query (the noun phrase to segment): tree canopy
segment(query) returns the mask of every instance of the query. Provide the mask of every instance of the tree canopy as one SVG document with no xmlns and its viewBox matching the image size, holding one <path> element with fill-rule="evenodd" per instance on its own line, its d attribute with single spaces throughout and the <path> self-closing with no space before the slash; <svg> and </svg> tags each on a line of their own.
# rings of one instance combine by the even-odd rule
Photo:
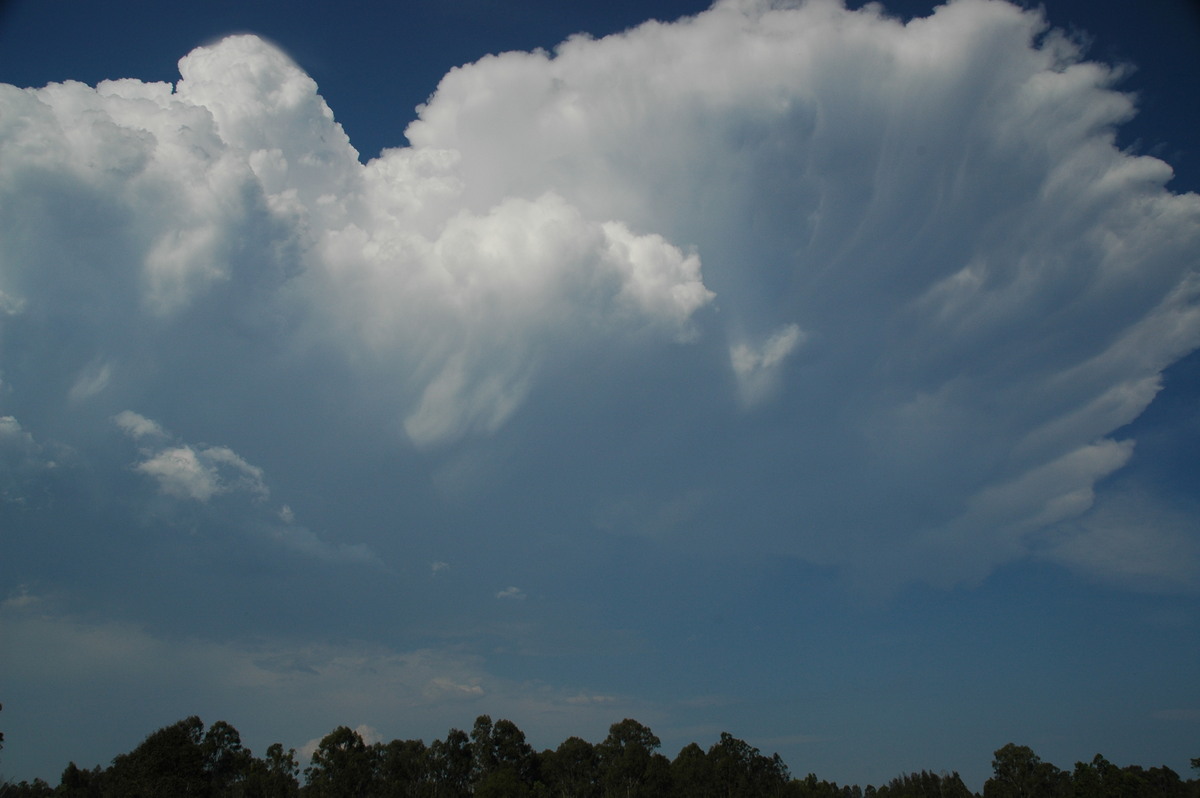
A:
<svg viewBox="0 0 1200 798">
<path fill-rule="evenodd" d="M 207 727 L 194 715 L 152 732 L 130 752 L 116 756 L 108 767 L 87 770 L 70 761 L 55 788 L 43 780 L 0 785 L 0 798 L 380 798 L 1200 798 L 1200 780 L 1185 780 L 1168 767 L 1117 766 L 1098 754 L 1066 771 L 1040 759 L 1029 747 L 1009 743 L 993 752 L 992 773 L 979 796 L 970 790 L 957 773 L 904 773 L 879 786 L 840 786 L 811 774 L 794 779 L 778 754 L 770 755 L 725 731 L 707 750 L 690 742 L 671 761 L 659 751 L 662 743 L 649 727 L 629 717 L 611 725 L 605 739 L 595 744 L 573 735 L 554 748 L 536 752 L 515 722 L 479 715 L 468 733 L 452 727 L 444 738 L 429 743 L 416 739 L 368 743 L 359 732 L 341 725 L 321 739 L 302 772 L 294 750 L 274 742 L 260 758 L 247 748 L 233 725 L 220 720 Z M 1200 757 L 1191 766 L 1200 770 Z"/>
</svg>

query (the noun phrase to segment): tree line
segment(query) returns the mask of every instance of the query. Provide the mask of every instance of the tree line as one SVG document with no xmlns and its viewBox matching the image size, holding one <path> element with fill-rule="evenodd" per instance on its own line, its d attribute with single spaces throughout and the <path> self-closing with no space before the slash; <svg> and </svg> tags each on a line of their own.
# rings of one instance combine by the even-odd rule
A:
<svg viewBox="0 0 1200 798">
<path fill-rule="evenodd" d="M 708 750 L 690 742 L 671 760 L 658 751 L 662 744 L 648 727 L 630 718 L 612 725 L 606 738 L 597 745 L 572 735 L 553 750 L 535 751 L 515 723 L 481 714 L 469 733 L 456 729 L 427 745 L 420 739 L 367 743 L 357 731 L 340 725 L 321 740 L 303 771 L 295 750 L 272 743 L 261 758 L 253 754 L 233 726 L 221 720 L 206 728 L 196 715 L 150 733 L 133 751 L 116 756 L 107 768 L 82 769 L 71 761 L 54 787 L 43 780 L 0 785 L 0 798 L 437 798 L 1200 798 L 1200 780 L 1184 780 L 1168 767 L 1117 766 L 1099 755 L 1066 771 L 1040 759 L 1029 747 L 1008 744 L 994 752 L 993 772 L 979 795 L 966 787 L 958 773 L 905 773 L 878 787 L 842 786 L 816 777 L 794 778 L 778 754 L 769 755 L 726 732 Z M 1200 771 L 1200 757 L 1191 766 Z"/>
</svg>

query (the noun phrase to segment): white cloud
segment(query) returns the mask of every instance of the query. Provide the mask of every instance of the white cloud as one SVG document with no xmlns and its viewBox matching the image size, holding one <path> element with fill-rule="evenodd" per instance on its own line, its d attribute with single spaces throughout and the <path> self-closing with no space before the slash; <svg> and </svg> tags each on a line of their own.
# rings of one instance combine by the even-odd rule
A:
<svg viewBox="0 0 1200 798">
<path fill-rule="evenodd" d="M 0 312 L 9 315 L 16 315 L 22 311 L 24 303 L 22 300 L 12 297 L 0 291 Z"/>
<path fill-rule="evenodd" d="M 134 466 L 135 470 L 154 479 L 163 493 L 175 497 L 207 502 L 214 496 L 231 492 L 244 492 L 264 500 L 268 492 L 263 479 L 262 469 L 248 463 L 227 446 L 194 446 L 187 444 L 167 445 L 168 435 L 157 422 L 127 410 L 115 415 L 114 422 L 132 439 L 143 443 L 142 460 Z M 159 445 L 149 446 L 150 441 Z"/>
<path fill-rule="evenodd" d="M 473 678 L 465 683 L 459 683 L 450 678 L 442 677 L 435 677 L 426 684 L 422 693 L 428 700 L 454 700 L 475 699 L 485 695 L 485 689 L 479 684 L 479 678 Z"/>
<path fill-rule="evenodd" d="M 163 493 L 180 498 L 194 499 L 202 502 L 223 491 L 215 467 L 201 462 L 194 449 L 186 446 L 166 448 L 138 464 L 135 469 L 155 479 Z"/>
<path fill-rule="evenodd" d="M 143 459 L 134 466 L 135 470 L 154 479 L 162 493 L 178 498 L 207 502 L 214 496 L 232 492 L 244 492 L 263 500 L 268 494 L 261 469 L 248 463 L 226 446 L 193 446 L 184 444 L 142 449 Z M 125 411 L 115 419 L 120 427 L 136 440 L 151 438 L 161 440 L 167 436 L 157 423 L 129 411 Z"/>
<path fill-rule="evenodd" d="M 0 144 L 0 283 L 12 362 L 51 364 L 6 377 L 13 391 L 94 400 L 148 394 L 177 399 L 168 378 L 188 373 L 180 342 L 240 337 L 220 366 L 269 381 L 278 362 L 293 370 L 263 391 L 328 378 L 306 363 L 336 364 L 348 408 L 363 408 L 364 426 L 397 429 L 425 450 L 500 432 L 526 406 L 550 407 L 603 358 L 608 392 L 631 392 L 631 374 L 686 382 L 700 409 L 716 391 L 763 412 L 703 417 L 680 440 L 742 441 L 736 464 L 719 442 L 704 452 L 714 513 L 731 484 L 759 485 L 745 503 L 766 510 L 745 543 L 852 569 L 954 583 L 1026 554 L 1040 533 L 1088 512 L 1099 479 L 1124 465 L 1131 445 L 1111 438 L 1156 396 L 1161 370 L 1200 344 L 1200 196 L 1169 193 L 1167 164 L 1117 150 L 1111 131 L 1134 112 L 1131 98 L 1113 89 L 1119 72 L 1090 62 L 1036 13 L 1002 2 L 959 0 L 907 25 L 870 8 L 728 0 L 691 19 L 645 25 L 605 39 L 571 38 L 552 53 L 502 53 L 449 72 L 406 133 L 410 143 L 363 165 L 311 78 L 280 51 L 255 37 L 233 37 L 187 55 L 176 86 L 128 80 L 1 90 Z M 231 449 L 172 442 L 132 415 L 119 422 L 147 451 L 137 467 L 166 493 L 203 502 L 231 491 L 266 496 L 261 473 Z M 679 430 L 687 412 L 664 406 L 638 429 Z M 38 335 L 38 320 L 57 319 L 70 346 Z M 649 485 L 647 506 L 667 502 L 680 486 Z M 136 377 L 117 367 L 126 360 L 153 364 Z M 308 404 L 316 428 L 331 411 Z M 705 520 L 696 513 L 675 519 L 680 529 Z M 673 342 L 697 342 L 681 358 Z M 629 437 L 630 451 L 656 439 Z M 593 495 L 625 495 L 601 484 Z"/>
<path fill-rule="evenodd" d="M 10 415 L 0 417 L 0 444 L 6 452 L 19 453 L 23 455 L 27 453 L 36 451 L 39 447 L 34 441 L 32 435 L 23 429 L 21 423 L 14 417 Z"/>
<path fill-rule="evenodd" d="M 0 603 L 0 611 L 7 610 L 26 610 L 40 603 L 41 599 L 37 596 L 30 594 L 26 585 L 21 585 L 16 593 L 12 595 Z"/>
<path fill-rule="evenodd" d="M 731 0 L 693 18 L 539 52 L 492 56 L 448 73 L 399 147 L 364 165 L 310 77 L 276 47 L 240 36 L 189 53 L 176 86 L 127 80 L 0 91 L 0 492 L 0 526 L 17 525 L 16 584 L 71 584 L 69 600 L 95 618 L 117 606 L 160 627 L 55 616 L 35 596 L 11 595 L 0 608 L 0 668 L 10 689 L 60 697 L 87 685 L 91 718 L 119 717 L 133 695 L 153 695 L 164 720 L 210 706 L 228 718 L 267 718 L 248 745 L 301 744 L 343 723 L 428 739 L 482 711 L 536 722 L 547 743 L 653 710 L 622 696 L 636 672 L 589 684 L 516 683 L 493 674 L 476 650 L 528 659 L 533 680 L 604 650 L 651 654 L 673 605 L 748 603 L 794 571 L 786 562 L 743 583 L 738 565 L 793 555 L 871 586 L 974 584 L 1002 563 L 1031 556 L 1125 588 L 1194 591 L 1199 568 L 1193 512 L 1153 495 L 1119 497 L 1112 486 L 1138 445 L 1126 428 L 1160 392 L 1163 370 L 1200 343 L 1200 198 L 1166 191 L 1169 166 L 1113 147 L 1113 129 L 1133 112 L 1113 70 L 1088 62 L 1036 14 L 999 1 L 959 0 L 907 25 L 870 8 Z M 591 616 L 605 570 L 625 563 L 628 583 Z M 171 603 L 207 589 L 223 609 L 190 617 Z M 103 556 L 146 565 L 153 579 L 130 581 Z M 64 450 L 68 443 L 86 467 L 50 469 Z M 50 701 L 46 728 L 77 729 Z M 146 733 L 145 715 L 130 721 L 126 750 Z M 485 609 L 461 583 L 492 585 Z M 329 643 L 376 634 L 388 643 Z M 114 740 L 98 720 L 86 736 Z M 535 574 L 539 556 L 562 566 Z M 678 685 L 681 697 L 711 688 Z"/>
<path fill-rule="evenodd" d="M 24 264 L 15 258 L 6 263 L 6 278 L 24 289 L 14 293 L 25 298 L 27 310 L 44 301 L 47 287 L 68 297 L 73 289 L 91 289 L 86 273 L 63 273 L 63 267 L 89 261 L 115 278 L 107 287 L 119 296 L 134 277 L 138 301 L 149 314 L 166 314 L 185 305 L 197 294 L 228 278 L 245 219 L 253 217 L 253 174 L 217 138 L 210 113 L 173 96 L 170 85 L 123 80 L 102 83 L 94 89 L 72 82 L 23 91 L 0 86 L 0 104 L 25 123 L 5 131 L 0 172 L 0 203 L 9 206 L 23 194 L 30 199 L 65 189 L 80 198 L 83 218 L 74 220 L 89 227 L 107 222 L 113 226 L 102 245 L 90 251 L 75 249 L 79 239 L 69 235 L 55 242 L 54 222 L 36 218 L 31 210 L 12 218 L 16 245 L 35 248 L 37 255 Z M 102 196 L 110 208 L 88 205 Z M 65 259 L 56 267 L 51 265 L 54 252 Z M 36 275 L 38 268 L 51 268 L 50 274 Z M 119 273 L 132 266 L 134 274 Z"/>
<path fill-rule="evenodd" d="M 713 298 L 701 281 L 700 261 L 653 233 L 637 233 L 616 218 L 589 218 L 552 191 L 500 196 L 478 209 L 465 203 L 457 153 L 447 149 L 391 150 L 364 167 L 310 78 L 276 48 L 252 36 L 237 36 L 193 52 L 179 62 L 182 79 L 174 86 L 118 79 L 91 88 L 72 82 L 23 92 L 6 86 L 0 100 L 6 114 L 25 121 L 1 139 L 0 205 L 33 207 L 56 180 L 73 192 L 103 195 L 108 206 L 87 211 L 120 215 L 100 252 L 53 253 L 56 220 L 12 220 L 13 234 L 0 287 L 37 302 L 66 289 L 47 281 L 66 260 L 96 259 L 120 278 L 105 288 L 153 318 L 171 320 L 231 283 L 263 286 L 267 294 L 229 296 L 232 302 L 280 302 L 309 320 L 310 334 L 326 340 L 332 334 L 350 354 L 386 371 L 409 436 L 424 445 L 476 431 L 493 432 L 522 403 L 552 340 L 603 337 L 649 326 L 681 340 L 692 336 L 691 316 Z M 75 390 L 94 393 L 108 381 L 91 374 Z M 31 239 L 16 227 L 42 229 L 42 238 Z"/>
<path fill-rule="evenodd" d="M 133 467 L 135 471 L 152 479 L 161 493 L 174 498 L 206 503 L 220 495 L 240 495 L 250 499 L 251 506 L 243 509 L 237 524 L 289 550 L 326 562 L 380 565 L 380 559 L 366 544 L 331 544 L 309 529 L 296 523 L 295 514 L 287 504 L 274 513 L 267 512 L 261 505 L 270 496 L 262 469 L 249 463 L 228 447 L 199 445 L 177 442 L 156 422 L 131 411 L 123 411 L 112 419 L 128 436 L 140 444 L 140 461 Z"/>
<path fill-rule="evenodd" d="M 928 569 L 927 579 L 951 583 L 962 580 L 976 580 L 986 575 L 995 563 L 1014 559 L 1024 554 L 1032 534 L 1080 516 L 1093 506 L 1095 482 L 1124 465 L 1132 453 L 1132 443 L 1105 440 L 1079 449 L 1025 472 L 1008 482 L 991 485 L 972 496 L 963 511 L 946 524 L 929 530 L 919 537 L 909 555 L 916 559 L 907 566 L 915 570 Z M 878 580 L 886 577 L 873 573 Z"/>
<path fill-rule="evenodd" d="M 131 411 L 126 410 L 114 416 L 115 423 L 128 435 L 137 442 L 145 438 L 157 440 L 167 439 L 166 433 L 158 423 Z"/>
<path fill-rule="evenodd" d="M 108 385 L 112 377 L 113 371 L 112 364 L 105 362 L 94 362 L 81 372 L 67 394 L 72 402 L 78 402 L 86 400 L 102 392 Z"/>
<path fill-rule="evenodd" d="M 590 694 L 581 692 L 566 699 L 568 704 L 579 706 L 598 705 L 605 705 L 615 703 L 616 699 L 614 696 Z"/>
<path fill-rule="evenodd" d="M 379 217 L 329 234 L 322 259 L 333 272 L 324 292 L 345 304 L 338 312 L 355 317 L 362 336 L 380 356 L 402 354 L 413 341 L 422 346 L 409 378 L 422 387 L 403 425 L 413 442 L 430 445 L 472 431 L 495 432 L 524 400 L 535 379 L 542 356 L 571 341 L 628 326 L 657 325 L 677 339 L 691 336 L 690 316 L 713 296 L 700 281 L 698 258 L 684 255 L 657 235 L 635 236 L 623 224 L 590 222 L 552 191 L 531 199 L 505 198 L 481 216 L 463 211 L 449 217 L 433 241 L 414 231 L 396 229 L 396 216 Z M 370 206 L 377 213 L 390 205 L 382 199 Z"/>
<path fill-rule="evenodd" d="M 308 528 L 295 524 L 292 519 L 285 519 L 283 525 L 267 525 L 265 534 L 271 539 L 289 549 L 305 555 L 329 562 L 341 562 L 380 565 L 380 560 L 370 547 L 364 544 L 332 544 L 322 539 Z"/>
<path fill-rule="evenodd" d="M 36 440 L 13 415 L 0 416 L 0 503 L 25 504 L 35 482 L 58 467 L 58 462 L 48 455 L 47 447 Z"/>
<path fill-rule="evenodd" d="M 1047 541 L 1039 555 L 1049 560 L 1061 563 L 1090 577 L 1123 587 L 1156 592 L 1195 591 L 1200 588 L 1200 524 L 1192 512 L 1170 509 L 1143 492 L 1124 489 L 1107 496 L 1074 523 L 1067 525 Z"/>
<path fill-rule="evenodd" d="M 787 357 L 804 343 L 805 335 L 796 324 L 789 324 L 776 331 L 758 349 L 744 343 L 733 346 L 730 351 L 730 360 L 738 381 L 739 397 L 745 406 L 753 406 L 767 399 L 778 386 L 779 370 Z"/>
</svg>

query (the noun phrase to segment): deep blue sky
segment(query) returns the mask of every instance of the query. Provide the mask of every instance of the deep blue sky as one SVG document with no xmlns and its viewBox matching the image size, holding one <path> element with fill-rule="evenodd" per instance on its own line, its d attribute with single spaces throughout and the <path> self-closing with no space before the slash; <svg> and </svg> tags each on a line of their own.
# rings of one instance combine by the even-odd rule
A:
<svg viewBox="0 0 1200 798">
<path fill-rule="evenodd" d="M 699 2 L 119 3 L 12 0 L 0 6 L 0 84 L 37 88 L 56 81 L 179 81 L 179 60 L 200 47 L 174 105 L 142 86 L 0 95 L 0 731 L 0 777 L 56 779 L 65 763 L 104 764 L 155 728 L 193 713 L 234 724 L 258 754 L 275 740 L 300 749 L 341 723 L 381 738 L 438 737 L 484 713 L 513 719 L 540 749 L 575 734 L 597 742 L 623 716 L 649 723 L 671 757 L 689 740 L 708 746 L 725 730 L 785 759 L 793 772 L 866 785 L 918 770 L 957 770 L 978 790 L 998 746 L 1017 741 L 1065 769 L 1099 752 L 1118 763 L 1186 769 L 1200 735 L 1200 468 L 1200 368 L 1196 281 L 1200 182 L 1200 9 L 1186 0 L 1047 2 L 1046 20 L 1085 44 L 1083 59 L 1134 67 L 1115 87 L 1136 96 L 1137 116 L 1114 129 L 1120 154 L 1103 144 L 1121 101 L 1083 68 L 1056 78 L 997 6 L 968 2 L 908 32 L 836 8 L 761 17 L 716 16 L 563 49 L 555 60 L 484 55 L 553 48 L 578 31 L 596 38 L 706 10 Z M 927 17 L 933 3 L 885 3 L 893 17 Z M 305 72 L 349 141 L 323 114 Z"/>
</svg>

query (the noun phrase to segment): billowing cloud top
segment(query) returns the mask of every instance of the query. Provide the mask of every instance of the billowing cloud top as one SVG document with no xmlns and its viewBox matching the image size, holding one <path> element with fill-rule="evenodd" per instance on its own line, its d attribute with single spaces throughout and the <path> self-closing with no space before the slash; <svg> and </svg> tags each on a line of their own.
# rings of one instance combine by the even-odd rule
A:
<svg viewBox="0 0 1200 798">
<path fill-rule="evenodd" d="M 647 378 L 685 383 L 695 428 L 680 430 L 680 407 L 657 406 L 655 442 L 607 430 L 596 435 L 629 450 L 674 444 L 689 454 L 669 488 L 648 474 L 641 503 L 663 507 L 679 495 L 704 496 L 712 513 L 691 514 L 672 528 L 747 514 L 748 543 L 826 563 L 951 583 L 980 576 L 1092 507 L 1095 483 L 1127 462 L 1134 442 L 1111 437 L 1154 399 L 1164 368 L 1200 344 L 1200 198 L 1167 191 L 1168 165 L 1116 149 L 1112 129 L 1134 112 L 1112 69 L 1082 60 L 1078 48 L 1031 12 L 990 0 L 959 0 L 910 23 L 820 0 L 794 5 L 728 0 L 697 16 L 601 39 L 572 38 L 552 53 L 502 53 L 450 72 L 407 131 L 409 143 L 363 164 L 311 78 L 277 48 L 252 36 L 233 37 L 185 56 L 177 85 L 129 80 L 0 89 L 0 317 L 8 449 L 61 438 L 84 456 L 106 433 L 83 431 L 89 406 L 104 423 L 129 406 L 232 418 L 268 391 L 318 433 L 332 412 L 358 414 L 372 430 L 403 430 L 395 445 L 432 450 L 493 435 L 524 409 L 570 401 L 577 376 L 601 374 L 615 396 Z M 180 446 L 152 450 L 135 466 L 168 493 L 203 500 L 240 484 L 264 494 L 263 472 L 229 448 Z M 1115 562 L 1078 556 L 1090 546 L 1086 524 L 1059 551 L 1070 562 Z M 580 516 L 588 517 L 618 489 L 599 483 Z M 132 438 L 156 435 L 145 417 L 123 417 Z"/>
</svg>

